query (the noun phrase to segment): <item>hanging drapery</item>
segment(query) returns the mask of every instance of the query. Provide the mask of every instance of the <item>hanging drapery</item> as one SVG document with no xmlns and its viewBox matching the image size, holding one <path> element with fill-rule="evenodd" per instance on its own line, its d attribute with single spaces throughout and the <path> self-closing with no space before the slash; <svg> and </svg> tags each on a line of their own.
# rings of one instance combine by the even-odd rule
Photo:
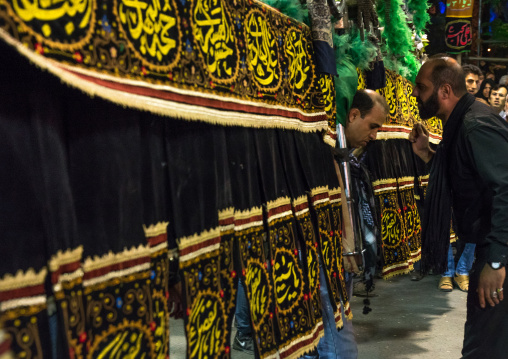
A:
<svg viewBox="0 0 508 359">
<path fill-rule="evenodd" d="M 166 357 L 169 353 L 169 286 L 174 283 L 171 262 L 179 252 L 179 278 L 182 284 L 187 356 L 229 357 L 231 328 L 239 277 L 246 289 L 254 329 L 257 356 L 295 358 L 315 348 L 323 333 L 319 285 L 321 269 L 331 290 L 338 328 L 342 326 L 341 305 L 352 318 L 343 278 L 339 188 L 329 147 L 336 140 L 333 78 L 316 73 L 309 28 L 259 3 L 248 1 L 168 1 L 161 10 L 146 2 L 86 2 L 72 9 L 53 4 L 59 11 L 40 5 L 36 12 L 7 1 L 1 2 L 0 57 L 0 92 L 1 160 L 7 169 L 0 174 L 4 224 L 0 227 L 2 244 L 8 254 L 0 265 L 0 325 L 11 338 L 11 348 L 16 355 L 26 357 L 91 358 L 103 356 Z"/>
<path fill-rule="evenodd" d="M 406 140 L 414 124 L 420 120 L 415 97 L 411 97 L 412 85 L 408 80 L 390 70 L 386 70 L 386 86 L 376 91 L 385 97 L 389 108 L 389 113 L 385 123 L 378 132 L 377 139 L 367 147 L 366 163 L 373 176 L 373 188 L 379 210 L 381 223 L 382 252 L 382 275 L 386 279 L 395 275 L 407 273 L 412 270 L 414 265 L 421 257 L 421 225 L 420 212 L 418 206 L 419 201 L 423 200 L 428 181 L 428 175 L 422 161 L 414 155 L 410 143 Z M 440 142 L 442 131 L 441 121 L 435 118 L 424 121 L 430 133 L 430 142 L 436 144 Z M 359 71 L 359 88 L 366 88 L 365 76 Z"/>
</svg>

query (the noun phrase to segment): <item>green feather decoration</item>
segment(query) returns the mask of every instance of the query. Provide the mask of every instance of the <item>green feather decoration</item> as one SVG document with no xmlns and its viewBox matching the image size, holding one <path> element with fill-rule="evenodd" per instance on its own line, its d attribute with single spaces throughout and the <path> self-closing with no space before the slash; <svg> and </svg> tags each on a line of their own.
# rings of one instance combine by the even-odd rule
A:
<svg viewBox="0 0 508 359">
<path fill-rule="evenodd" d="M 397 72 L 411 81 L 414 82 L 419 69 L 419 65 L 414 54 L 414 44 L 412 38 L 412 34 L 407 24 L 407 18 L 401 7 L 403 0 L 378 0 L 377 7 L 377 11 L 381 26 L 385 26 L 381 37 L 385 40 L 384 50 L 387 55 L 384 59 L 386 67 Z"/>
<path fill-rule="evenodd" d="M 408 6 L 409 12 L 413 14 L 413 23 L 415 27 L 416 35 L 422 36 L 426 27 L 430 20 L 430 16 L 427 11 L 430 5 L 427 1 L 419 0 L 408 0 Z"/>
<path fill-rule="evenodd" d="M 308 11 L 306 5 L 301 4 L 299 0 L 260 0 L 264 3 L 278 10 L 285 15 L 305 24 L 309 25 L 310 21 Z"/>
</svg>

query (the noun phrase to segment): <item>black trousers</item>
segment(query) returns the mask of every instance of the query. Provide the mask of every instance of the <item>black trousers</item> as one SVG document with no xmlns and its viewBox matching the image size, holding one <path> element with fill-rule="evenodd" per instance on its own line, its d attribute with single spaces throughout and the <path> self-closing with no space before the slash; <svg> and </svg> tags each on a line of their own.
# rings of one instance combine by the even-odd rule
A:
<svg viewBox="0 0 508 359">
<path fill-rule="evenodd" d="M 487 304 L 485 309 L 480 308 L 477 290 L 478 286 L 480 273 L 487 261 L 477 258 L 470 274 L 470 282 L 467 300 L 467 316 L 462 354 L 462 359 L 508 359 L 508 353 L 508 282 L 506 279 L 503 286 L 505 295 L 504 300 L 494 307 Z"/>
</svg>

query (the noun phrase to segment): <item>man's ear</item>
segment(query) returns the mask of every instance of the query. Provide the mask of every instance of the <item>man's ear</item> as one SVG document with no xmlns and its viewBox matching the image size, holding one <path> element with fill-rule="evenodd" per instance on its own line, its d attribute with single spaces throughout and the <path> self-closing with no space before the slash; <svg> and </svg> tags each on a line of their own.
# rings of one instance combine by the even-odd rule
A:
<svg viewBox="0 0 508 359">
<path fill-rule="evenodd" d="M 453 91 L 450 85 L 449 84 L 446 84 L 442 85 L 439 91 L 440 94 L 442 99 L 445 100 L 449 99 L 450 97 L 453 93 Z"/>
<path fill-rule="evenodd" d="M 352 123 L 355 119 L 360 117 L 360 111 L 356 108 L 352 108 L 354 109 L 351 109 L 348 115 L 348 122 Z"/>
</svg>

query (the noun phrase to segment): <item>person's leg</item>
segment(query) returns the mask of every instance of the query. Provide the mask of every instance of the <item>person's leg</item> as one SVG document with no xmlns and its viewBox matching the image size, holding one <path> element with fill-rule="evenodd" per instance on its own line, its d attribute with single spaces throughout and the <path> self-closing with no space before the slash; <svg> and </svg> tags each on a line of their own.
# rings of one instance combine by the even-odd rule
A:
<svg viewBox="0 0 508 359">
<path fill-rule="evenodd" d="M 242 351 L 253 354 L 254 352 L 254 344 L 250 320 L 250 310 L 246 296 L 245 290 L 242 282 L 239 279 L 237 297 L 235 313 L 235 318 L 237 333 L 235 336 L 233 346 L 234 349 Z"/>
<path fill-rule="evenodd" d="M 455 263 L 453 253 L 453 249 L 451 245 L 449 247 L 448 253 L 448 257 L 447 270 L 442 274 L 442 278 L 440 280 L 438 287 L 441 291 L 446 291 L 448 292 L 453 290 L 453 286 L 452 277 L 454 276 L 455 270 Z"/>
<path fill-rule="evenodd" d="M 454 277 L 454 281 L 460 290 L 467 292 L 469 287 L 469 273 L 471 269 L 474 260 L 475 244 L 471 243 L 466 243 L 457 264 Z"/>
<path fill-rule="evenodd" d="M 474 260 L 474 256 L 476 245 L 473 243 L 466 243 L 463 251 L 462 254 L 459 259 L 456 268 L 456 274 L 459 275 L 468 275 L 471 270 Z"/>
<path fill-rule="evenodd" d="M 323 319 L 324 335 L 320 340 L 317 347 L 317 353 L 315 352 L 302 356 L 301 359 L 313 359 L 317 358 L 322 359 L 335 359 L 339 358 L 338 354 L 340 349 L 338 331 L 336 327 L 334 312 L 330 299 L 325 277 L 324 267 L 320 263 L 320 294 L 322 306 L 322 315 Z"/>
<path fill-rule="evenodd" d="M 343 328 L 338 331 L 339 348 L 339 352 L 337 354 L 337 358 L 344 359 L 356 359 L 358 356 L 358 349 L 354 334 L 353 324 L 352 320 L 348 320 L 345 315 L 344 306 L 342 306 L 342 310 Z M 345 272 L 346 286 L 346 290 L 349 298 L 351 298 L 353 293 L 353 276 L 351 273 Z"/>
<path fill-rule="evenodd" d="M 488 305 L 485 309 L 480 308 L 477 292 L 479 277 L 485 263 L 476 261 L 470 275 L 470 289 L 467 300 L 467 319 L 465 324 L 464 341 L 462 352 L 462 359 L 504 359 L 508 357 L 506 346 L 508 342 L 508 298 L 506 298 L 493 308 Z M 508 282 L 506 279 L 504 285 L 504 293 L 508 293 Z"/>
</svg>

